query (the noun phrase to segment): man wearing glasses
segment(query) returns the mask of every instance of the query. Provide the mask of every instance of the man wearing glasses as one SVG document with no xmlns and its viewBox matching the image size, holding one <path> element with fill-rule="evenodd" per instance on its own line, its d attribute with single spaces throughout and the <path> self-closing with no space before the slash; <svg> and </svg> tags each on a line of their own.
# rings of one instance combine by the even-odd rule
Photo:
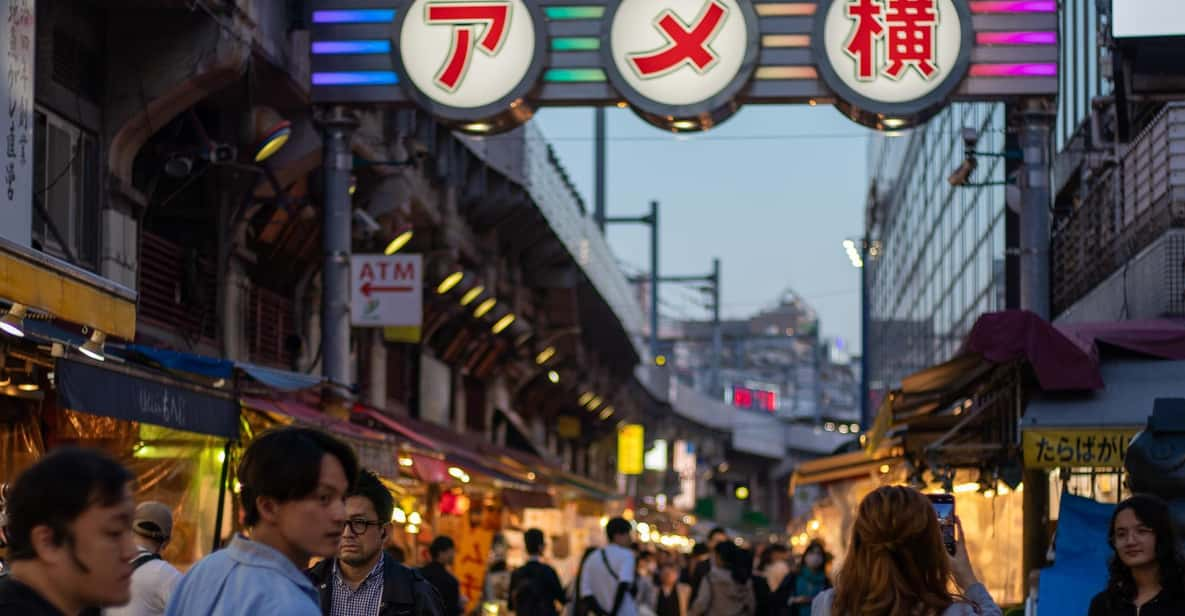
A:
<svg viewBox="0 0 1185 616">
<path fill-rule="evenodd" d="M 441 616 L 443 610 L 434 589 L 419 573 L 386 557 L 383 550 L 387 537 L 394 504 L 392 495 L 373 472 L 361 470 L 355 487 L 346 498 L 346 523 L 343 529 L 337 557 L 323 561 L 309 571 L 310 577 L 319 590 L 321 610 L 324 616 Z"/>
</svg>

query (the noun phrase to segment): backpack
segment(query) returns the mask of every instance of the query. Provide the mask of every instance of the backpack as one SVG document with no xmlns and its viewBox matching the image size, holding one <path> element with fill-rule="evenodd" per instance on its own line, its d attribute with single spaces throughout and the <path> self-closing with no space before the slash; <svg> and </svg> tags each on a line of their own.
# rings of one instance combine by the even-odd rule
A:
<svg viewBox="0 0 1185 616">
<path fill-rule="evenodd" d="M 540 583 L 534 576 L 524 575 L 518 582 L 515 587 L 510 589 L 511 602 L 514 607 L 514 611 L 517 616 L 541 616 L 554 613 L 554 607 L 542 588 Z"/>
<path fill-rule="evenodd" d="M 160 555 L 156 553 L 142 552 L 141 554 L 131 561 L 133 572 L 149 562 L 162 559 Z"/>
<path fill-rule="evenodd" d="M 576 603 L 576 616 L 613 616 L 610 612 L 601 606 L 594 595 L 588 595 L 579 598 Z M 620 582 L 620 578 L 614 570 L 603 547 L 597 550 L 609 574 L 615 581 Z M 578 577 L 576 592 L 578 595 L 580 590 Z M 583 574 L 584 563 L 581 568 L 581 574 Z M 588 558 L 593 558 L 590 554 Z"/>
</svg>

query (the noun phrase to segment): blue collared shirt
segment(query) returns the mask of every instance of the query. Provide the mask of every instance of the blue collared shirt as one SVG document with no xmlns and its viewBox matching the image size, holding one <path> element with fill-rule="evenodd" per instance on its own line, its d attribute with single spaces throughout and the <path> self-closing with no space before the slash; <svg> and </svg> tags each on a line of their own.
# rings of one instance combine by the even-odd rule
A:
<svg viewBox="0 0 1185 616">
<path fill-rule="evenodd" d="M 197 563 L 180 580 L 165 612 L 166 616 L 321 616 L 317 591 L 305 574 L 280 552 L 264 544 L 237 535 L 227 547 L 208 556 Z"/>
</svg>

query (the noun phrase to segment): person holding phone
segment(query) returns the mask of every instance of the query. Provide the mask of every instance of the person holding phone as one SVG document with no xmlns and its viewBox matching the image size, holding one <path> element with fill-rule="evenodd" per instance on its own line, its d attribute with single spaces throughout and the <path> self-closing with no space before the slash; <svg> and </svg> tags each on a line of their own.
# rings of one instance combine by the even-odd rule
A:
<svg viewBox="0 0 1185 616">
<path fill-rule="evenodd" d="M 954 554 L 947 553 L 935 508 L 924 494 L 907 487 L 887 486 L 873 491 L 861 501 L 849 544 L 850 549 L 836 580 L 835 588 L 817 595 L 812 605 L 811 616 L 1002 616 L 1002 611 L 976 577 L 968 557 L 961 525 L 954 517 Z M 953 593 L 949 587 L 952 580 L 959 591 Z"/>
</svg>

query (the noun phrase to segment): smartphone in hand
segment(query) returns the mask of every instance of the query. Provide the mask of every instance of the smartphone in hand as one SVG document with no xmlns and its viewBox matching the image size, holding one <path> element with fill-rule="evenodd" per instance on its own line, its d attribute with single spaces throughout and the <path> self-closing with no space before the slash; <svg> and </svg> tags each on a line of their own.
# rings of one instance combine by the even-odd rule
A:
<svg viewBox="0 0 1185 616">
<path fill-rule="evenodd" d="M 950 494 L 930 494 L 928 496 L 935 510 L 942 533 L 943 541 L 947 551 L 953 556 L 956 552 L 955 523 L 955 505 L 954 496 Z"/>
</svg>

